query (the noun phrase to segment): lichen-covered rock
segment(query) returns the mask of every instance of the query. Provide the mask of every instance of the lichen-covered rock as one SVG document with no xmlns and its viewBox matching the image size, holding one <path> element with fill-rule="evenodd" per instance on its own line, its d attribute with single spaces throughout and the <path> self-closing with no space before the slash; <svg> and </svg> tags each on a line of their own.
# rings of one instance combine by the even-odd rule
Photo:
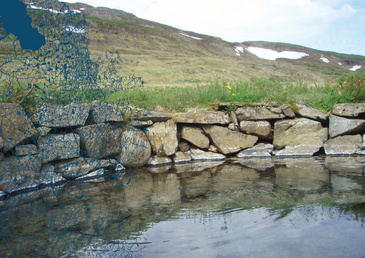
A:
<svg viewBox="0 0 365 258">
<path fill-rule="evenodd" d="M 363 140 L 362 136 L 358 134 L 359 135 L 350 135 L 340 136 L 330 139 L 324 144 L 324 148 L 326 155 L 350 155 L 358 153 L 362 151 L 363 147 Z"/>
<path fill-rule="evenodd" d="M 357 117 L 365 115 L 365 103 L 340 103 L 342 104 L 337 104 L 333 106 L 332 113 L 335 115 L 347 117 Z"/>
<path fill-rule="evenodd" d="M 248 134 L 253 134 L 258 136 L 259 138 L 264 139 L 268 139 L 272 138 L 271 124 L 267 121 L 241 121 L 240 123 L 240 127 L 242 131 Z"/>
<path fill-rule="evenodd" d="M 219 126 L 208 125 L 201 126 L 205 132 L 209 135 L 212 141 L 217 148 L 222 154 L 226 154 L 238 152 L 246 148 L 253 147 L 256 142 L 257 142 L 258 138 L 257 136 L 248 135 L 243 133 L 233 131 L 227 128 Z"/>
<path fill-rule="evenodd" d="M 211 111 L 200 109 L 192 109 L 187 112 L 179 114 L 175 117 L 177 123 L 199 124 L 217 124 L 226 125 L 230 123 L 230 119 L 228 115 L 226 113 L 218 111 Z"/>
<path fill-rule="evenodd" d="M 100 123 L 100 124 L 87 126 L 80 128 L 76 129 L 76 133 L 80 136 L 81 145 L 84 156 L 91 158 L 104 158 L 119 154 L 122 150 L 122 146 L 120 140 L 123 131 L 122 128 L 115 128 L 109 124 Z"/>
<path fill-rule="evenodd" d="M 261 157 L 271 157 L 271 154 L 274 148 L 275 147 L 271 144 L 268 144 L 260 143 L 251 148 L 246 149 L 238 153 L 237 156 L 239 158 Z"/>
<path fill-rule="evenodd" d="M 189 126 L 183 126 L 181 132 L 181 138 L 191 143 L 199 148 L 204 149 L 208 149 L 209 147 L 210 142 L 209 138 L 205 135 L 203 130 L 200 128 Z"/>
<path fill-rule="evenodd" d="M 98 124 L 108 122 L 122 122 L 124 119 L 123 115 L 117 106 L 109 103 L 106 103 L 96 100 L 92 102 L 92 109 L 90 115 L 92 121 L 96 124 Z"/>
<path fill-rule="evenodd" d="M 61 162 L 55 165 L 55 172 L 60 174 L 66 179 L 74 179 L 85 175 L 93 171 L 95 171 L 101 168 L 114 167 L 118 164 L 116 160 L 111 159 L 107 160 L 108 159 L 100 160 L 92 158 L 87 158 L 81 157 L 79 158 L 73 159 Z"/>
<path fill-rule="evenodd" d="M 157 123 L 147 129 L 146 132 L 148 138 L 151 144 L 154 155 L 155 154 L 158 156 L 170 156 L 176 152 L 178 147 L 177 130 L 177 126 L 172 120 L 168 120 L 170 121 Z"/>
<path fill-rule="evenodd" d="M 80 156 L 80 137 L 76 134 L 73 133 L 69 134 L 59 134 L 55 135 L 51 134 L 44 137 L 39 137 L 37 142 L 37 146 L 38 150 L 42 157 L 43 163 L 47 163 L 54 160 L 68 159 L 78 157 Z"/>
<path fill-rule="evenodd" d="M 36 145 L 32 144 L 27 144 L 29 145 L 20 145 L 15 148 L 15 156 L 21 157 L 22 156 L 33 155 L 38 154 L 38 150 Z"/>
<path fill-rule="evenodd" d="M 3 144 L 3 149 L 5 152 L 13 148 L 23 141 L 35 137 L 38 133 L 31 121 L 27 116 L 25 112 L 22 107 L 18 104 L 12 103 L 0 103 L 0 138 L 2 138 Z"/>
<path fill-rule="evenodd" d="M 34 180 L 40 171 L 42 167 L 42 159 L 40 155 L 28 155 L 30 156 L 20 157 L 13 156 L 7 157 L 2 161 L 0 163 L 0 190 L 10 193 L 16 191 L 34 188 L 38 186 L 38 182 Z"/>
<path fill-rule="evenodd" d="M 333 138 L 341 135 L 359 133 L 364 131 L 365 127 L 365 120 L 363 119 L 351 119 L 337 116 L 333 115 L 330 115 L 329 120 L 329 134 L 330 138 Z"/>
<path fill-rule="evenodd" d="M 311 120 L 306 118 L 300 118 L 300 119 L 277 121 L 274 126 L 274 137 L 273 144 L 277 150 L 281 150 L 276 152 L 275 155 L 280 156 L 280 155 L 287 156 L 294 156 L 298 155 L 303 156 L 313 155 L 315 153 L 319 151 L 323 144 L 328 138 L 328 128 L 323 128 L 320 122 Z M 283 150 L 280 149 L 286 148 Z"/>
<path fill-rule="evenodd" d="M 281 119 L 285 117 L 281 109 L 263 106 L 253 106 L 251 107 L 245 107 L 239 108 L 235 111 L 238 121 L 251 120 L 270 120 Z"/>
<path fill-rule="evenodd" d="M 151 145 L 145 133 L 141 130 L 130 127 L 125 131 L 123 133 L 121 139 L 121 145 L 122 147 L 121 152 L 118 156 L 117 160 L 124 166 L 128 167 L 132 167 L 141 166 L 145 165 L 151 156 L 152 151 L 151 150 Z"/>
<path fill-rule="evenodd" d="M 48 104 L 43 104 L 38 107 L 38 113 L 37 111 L 35 122 L 42 126 L 51 128 L 55 128 L 72 127 L 81 126 L 85 125 L 85 123 L 89 115 L 90 109 L 90 105 L 85 103 L 78 103 L 74 102 L 70 104 L 63 106 L 55 106 Z"/>
</svg>

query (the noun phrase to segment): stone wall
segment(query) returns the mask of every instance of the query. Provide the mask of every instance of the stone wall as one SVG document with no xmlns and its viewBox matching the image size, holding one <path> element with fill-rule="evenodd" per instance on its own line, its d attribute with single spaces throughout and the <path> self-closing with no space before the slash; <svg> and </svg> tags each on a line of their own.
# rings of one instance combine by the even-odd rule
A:
<svg viewBox="0 0 365 258">
<path fill-rule="evenodd" d="M 334 155 L 364 155 L 365 113 L 365 104 L 337 104 L 330 113 L 326 114 L 318 110 L 300 104 L 279 106 L 276 102 L 264 103 L 240 104 L 223 103 L 216 105 L 214 110 L 193 109 L 173 116 L 164 112 L 149 111 L 129 106 L 119 107 L 94 100 L 92 104 L 74 103 L 64 106 L 40 105 L 33 122 L 26 114 L 20 105 L 7 103 L 0 105 L 0 196 L 19 191 L 70 180 L 80 180 L 101 175 L 108 172 L 113 173 L 122 171 L 126 168 L 140 166 L 156 166 L 170 163 L 175 164 L 193 161 L 223 160 L 229 157 L 236 157 L 240 159 L 256 157 L 260 158 L 271 157 L 306 157 L 319 154 Z"/>
</svg>

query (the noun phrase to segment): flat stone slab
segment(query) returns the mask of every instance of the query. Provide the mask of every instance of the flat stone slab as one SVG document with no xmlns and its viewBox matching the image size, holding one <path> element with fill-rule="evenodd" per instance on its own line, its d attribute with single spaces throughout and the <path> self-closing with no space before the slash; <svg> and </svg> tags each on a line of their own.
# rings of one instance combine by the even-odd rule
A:
<svg viewBox="0 0 365 258">
<path fill-rule="evenodd" d="M 74 127 L 79 126 L 83 126 L 88 118 L 90 110 L 90 105 L 85 103 L 78 103 L 74 102 L 70 104 L 63 106 L 55 106 L 48 104 L 43 104 L 38 107 L 38 113 L 37 111 L 35 122 L 42 126 L 52 128 Z"/>
<path fill-rule="evenodd" d="M 187 112 L 176 115 L 175 119 L 177 123 L 198 124 L 216 124 L 227 125 L 231 122 L 229 117 L 226 113 L 219 111 L 211 111 L 200 109 L 192 109 Z"/>
<path fill-rule="evenodd" d="M 340 103 L 342 104 L 337 104 L 333 106 L 332 113 L 335 115 L 347 117 L 357 117 L 365 115 L 365 103 Z"/>
<path fill-rule="evenodd" d="M 330 138 L 333 138 L 341 135 L 359 133 L 363 132 L 365 128 L 365 120 L 363 119 L 351 119 L 343 117 L 333 115 L 329 115 L 329 134 Z"/>
</svg>

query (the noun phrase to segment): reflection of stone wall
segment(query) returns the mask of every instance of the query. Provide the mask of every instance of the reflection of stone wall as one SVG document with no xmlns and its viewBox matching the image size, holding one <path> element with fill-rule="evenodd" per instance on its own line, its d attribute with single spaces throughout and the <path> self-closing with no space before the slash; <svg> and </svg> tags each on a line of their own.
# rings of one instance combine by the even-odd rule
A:
<svg viewBox="0 0 365 258">
<path fill-rule="evenodd" d="M 29 119 L 20 105 L 6 103 L 0 105 L 0 191 L 11 192 L 57 182 L 100 175 L 107 170 L 121 170 L 125 167 L 152 166 L 173 163 L 184 163 L 194 160 L 223 160 L 227 157 L 236 156 L 241 159 L 256 157 L 260 158 L 302 156 L 307 157 L 322 151 L 328 155 L 365 154 L 363 140 L 365 132 L 365 104 L 337 104 L 329 114 L 325 114 L 315 109 L 302 105 L 279 105 L 273 102 L 242 105 L 236 103 L 237 109 L 227 114 L 227 103 L 220 104 L 214 111 L 193 109 L 173 117 L 164 112 L 148 111 L 128 106 L 120 107 L 96 101 L 91 104 L 74 103 L 64 106 L 41 105 L 33 122 Z M 150 169 L 157 172 L 162 169 Z"/>
</svg>

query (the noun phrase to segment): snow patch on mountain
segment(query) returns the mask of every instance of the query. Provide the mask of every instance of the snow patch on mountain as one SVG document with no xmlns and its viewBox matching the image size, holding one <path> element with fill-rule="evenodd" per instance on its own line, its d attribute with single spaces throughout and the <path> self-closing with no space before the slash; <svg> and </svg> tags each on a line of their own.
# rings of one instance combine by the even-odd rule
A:
<svg viewBox="0 0 365 258">
<path fill-rule="evenodd" d="M 322 56 L 320 59 L 324 62 L 326 63 L 330 63 L 329 59 L 326 58 Z"/>
<path fill-rule="evenodd" d="M 256 47 L 249 47 L 245 49 L 260 58 L 270 60 L 275 60 L 279 58 L 294 59 L 300 59 L 306 56 L 310 56 L 307 54 L 302 52 L 290 51 L 285 51 L 279 52 L 269 49 L 260 48 Z"/>
<path fill-rule="evenodd" d="M 179 34 L 183 36 L 198 40 L 202 40 L 202 38 L 192 36 L 181 32 Z"/>
<path fill-rule="evenodd" d="M 238 56 L 242 55 L 240 54 L 245 52 L 244 51 L 243 47 L 240 46 L 236 46 L 235 49 L 236 55 Z"/>
<path fill-rule="evenodd" d="M 348 70 L 353 71 L 355 71 L 359 69 L 361 69 L 362 66 L 360 65 L 356 65 L 350 69 Z"/>
</svg>

